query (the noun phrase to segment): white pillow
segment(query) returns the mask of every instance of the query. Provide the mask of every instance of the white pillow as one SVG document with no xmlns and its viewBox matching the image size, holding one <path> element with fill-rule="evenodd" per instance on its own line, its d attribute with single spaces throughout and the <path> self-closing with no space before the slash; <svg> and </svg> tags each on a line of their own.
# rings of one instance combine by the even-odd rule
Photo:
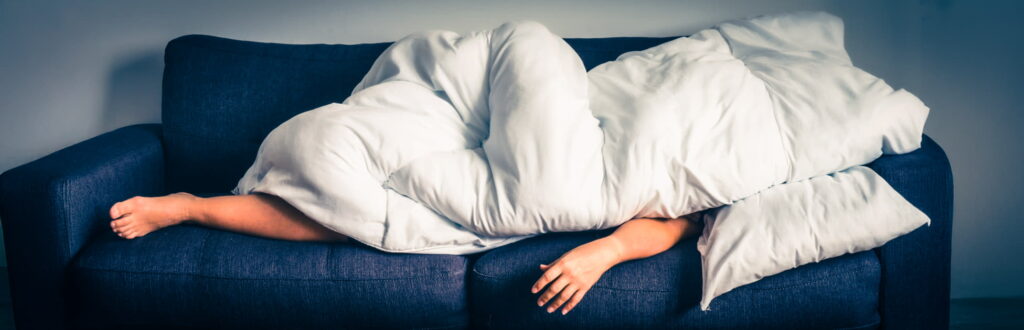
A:
<svg viewBox="0 0 1024 330">
<path fill-rule="evenodd" d="M 907 201 L 874 171 L 864 166 L 856 166 L 840 172 L 776 186 L 744 199 L 704 214 L 705 227 L 697 246 L 702 255 L 703 281 L 702 310 L 708 310 L 713 299 L 735 288 L 807 263 L 818 262 L 824 259 L 872 249 L 930 222 L 927 216 Z"/>
</svg>

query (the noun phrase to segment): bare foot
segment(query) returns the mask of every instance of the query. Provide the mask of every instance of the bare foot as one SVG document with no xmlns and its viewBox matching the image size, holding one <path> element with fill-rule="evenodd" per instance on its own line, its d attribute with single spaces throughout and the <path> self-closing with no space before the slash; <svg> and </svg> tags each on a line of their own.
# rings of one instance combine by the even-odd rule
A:
<svg viewBox="0 0 1024 330">
<path fill-rule="evenodd" d="M 122 238 L 130 239 L 143 236 L 153 231 L 169 226 L 178 224 L 190 219 L 189 211 L 199 198 L 189 193 L 181 192 L 159 197 L 134 197 L 115 204 L 110 208 L 111 224 L 112 230 Z"/>
</svg>

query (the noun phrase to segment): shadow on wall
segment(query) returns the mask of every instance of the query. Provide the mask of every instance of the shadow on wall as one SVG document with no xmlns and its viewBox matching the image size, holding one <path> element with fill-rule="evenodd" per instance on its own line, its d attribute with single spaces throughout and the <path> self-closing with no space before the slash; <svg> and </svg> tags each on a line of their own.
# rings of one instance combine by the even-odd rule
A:
<svg viewBox="0 0 1024 330">
<path fill-rule="evenodd" d="M 162 77 L 163 65 L 163 50 L 150 50 L 123 57 L 115 62 L 107 80 L 107 87 L 104 99 L 102 116 L 99 128 L 103 132 L 113 130 L 124 126 L 141 123 L 160 123 L 161 115 Z M 0 231 L 0 266 L 7 266 L 6 254 L 3 250 L 2 231 Z"/>
<path fill-rule="evenodd" d="M 134 53 L 127 56 L 120 57 L 114 61 L 113 68 L 107 78 L 107 86 L 103 102 L 103 112 L 99 128 L 103 132 L 113 130 L 124 126 L 141 123 L 158 123 L 161 119 L 161 106 L 163 63 L 163 49 L 157 49 Z M 7 263 L 2 234 L 0 229 L 0 267 L 6 267 Z"/>
<path fill-rule="evenodd" d="M 161 115 L 162 77 L 163 65 L 163 50 L 150 50 L 125 56 L 114 62 L 113 69 L 108 76 L 100 129 L 105 132 L 125 126 L 140 123 L 160 123 Z"/>
</svg>

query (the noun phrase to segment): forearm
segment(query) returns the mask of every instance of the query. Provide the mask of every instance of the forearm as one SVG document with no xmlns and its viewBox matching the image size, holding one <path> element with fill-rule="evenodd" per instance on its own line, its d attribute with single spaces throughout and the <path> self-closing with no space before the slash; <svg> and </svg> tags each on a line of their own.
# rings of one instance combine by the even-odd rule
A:
<svg viewBox="0 0 1024 330">
<path fill-rule="evenodd" d="M 612 234 L 602 239 L 608 241 L 610 245 L 615 248 L 619 263 L 631 260 L 646 258 L 666 251 L 682 239 L 695 236 L 699 231 L 700 225 L 685 218 L 668 219 L 664 220 L 660 219 L 638 218 L 629 221 L 623 224 Z"/>
<path fill-rule="evenodd" d="M 550 313 L 564 304 L 563 315 L 575 307 L 586 293 L 598 280 L 603 273 L 619 263 L 631 260 L 645 258 L 664 252 L 676 244 L 681 239 L 695 235 L 699 230 L 700 225 L 684 218 L 664 220 L 640 218 L 628 221 L 610 235 L 587 243 L 573 249 L 549 265 L 539 265 L 544 273 L 532 287 L 530 292 L 537 293 L 547 286 L 547 290 L 538 299 L 538 306 L 544 306 L 548 301 L 555 300 L 546 310 Z"/>
</svg>

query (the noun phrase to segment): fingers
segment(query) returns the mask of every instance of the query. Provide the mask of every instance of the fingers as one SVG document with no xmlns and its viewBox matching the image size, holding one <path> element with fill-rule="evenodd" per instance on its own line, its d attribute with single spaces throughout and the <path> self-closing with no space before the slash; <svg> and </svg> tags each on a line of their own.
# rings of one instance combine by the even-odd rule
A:
<svg viewBox="0 0 1024 330">
<path fill-rule="evenodd" d="M 538 306 L 543 306 L 551 299 L 561 292 L 570 282 L 565 276 L 560 276 L 557 280 L 552 283 L 545 292 L 541 296 L 538 300 Z"/>
<path fill-rule="evenodd" d="M 562 314 L 565 315 L 575 307 L 580 302 L 587 291 L 586 289 L 581 289 L 576 291 L 562 309 Z"/>
<path fill-rule="evenodd" d="M 572 269 L 566 270 L 564 265 L 557 260 L 551 264 L 540 264 L 539 267 L 544 272 L 531 289 L 531 292 L 535 294 L 543 290 L 544 292 L 539 298 L 537 302 L 538 306 L 543 306 L 548 303 L 547 312 L 550 313 L 561 308 L 564 316 L 579 304 L 583 297 L 589 289 L 591 283 L 584 281 L 580 283 L 580 279 L 573 275 Z"/>
<path fill-rule="evenodd" d="M 531 289 L 531 293 L 537 293 L 549 283 L 555 280 L 561 273 L 561 267 L 553 266 L 548 268 L 544 273 L 532 287 Z"/>
<path fill-rule="evenodd" d="M 577 287 L 573 284 L 569 284 L 561 291 L 551 304 L 547 307 L 547 312 L 550 313 L 556 310 L 568 301 L 573 294 L 577 292 Z M 563 315 L 565 314 L 563 311 Z"/>
</svg>

